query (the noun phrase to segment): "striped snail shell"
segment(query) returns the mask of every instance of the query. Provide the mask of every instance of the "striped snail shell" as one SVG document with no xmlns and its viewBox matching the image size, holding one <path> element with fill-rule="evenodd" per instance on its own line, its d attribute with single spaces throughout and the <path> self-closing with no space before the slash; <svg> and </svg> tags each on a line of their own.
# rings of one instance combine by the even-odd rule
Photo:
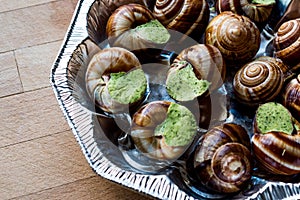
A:
<svg viewBox="0 0 300 200">
<path fill-rule="evenodd" d="M 180 32 L 197 40 L 200 38 L 208 23 L 209 17 L 209 6 L 206 0 L 157 0 L 153 12 L 154 16 L 168 29 L 174 30 Z"/>
<path fill-rule="evenodd" d="M 223 83 L 225 79 L 226 69 L 226 65 L 222 55 L 220 51 L 212 45 L 198 44 L 189 47 L 181 51 L 178 56 L 174 60 L 170 70 L 172 70 L 172 66 L 175 66 L 182 61 L 186 61 L 192 65 L 196 76 L 199 79 L 203 79 L 211 82 L 210 89 L 208 90 L 212 91 L 219 88 Z"/>
<path fill-rule="evenodd" d="M 89 38 L 94 42 L 99 45 L 107 39 L 106 30 L 106 28 L 107 22 L 112 13 L 119 7 L 126 4 L 135 3 L 143 5 L 147 7 L 152 8 L 153 7 L 153 3 L 148 0 L 99 0 L 95 0 L 91 6 L 88 12 L 87 17 L 87 30 Z"/>
<path fill-rule="evenodd" d="M 261 103 L 273 100 L 279 95 L 283 86 L 284 80 L 284 75 L 281 68 L 276 63 L 273 59 L 263 60 L 257 59 L 246 64 L 235 74 L 233 82 L 233 87 L 235 95 L 240 102 L 247 105 L 251 105 L 255 106 Z"/>
<path fill-rule="evenodd" d="M 275 35 L 274 42 L 275 52 L 275 56 L 280 59 L 292 69 L 292 70 L 300 67 L 300 18 L 297 18 L 283 23 L 279 28 L 277 34 Z"/>
<path fill-rule="evenodd" d="M 251 3 L 250 4 L 248 0 L 217 0 L 216 5 L 216 9 L 218 13 L 220 13 L 226 11 L 231 11 L 235 13 L 240 15 L 244 15 L 251 19 L 252 21 L 260 23 L 261 22 L 265 22 L 269 17 L 271 13 L 275 3 L 275 1 L 267 4 L 259 3 Z"/>
<path fill-rule="evenodd" d="M 153 101 L 143 106 L 133 115 L 131 132 L 130 134 L 136 147 L 146 156 L 153 159 L 162 160 L 172 160 L 176 159 L 181 156 L 189 145 L 168 145 L 165 135 L 156 135 L 155 132 L 156 128 L 161 124 L 162 124 L 167 117 L 168 110 L 172 103 L 167 101 Z M 178 119 L 179 122 L 182 119 Z"/>
<path fill-rule="evenodd" d="M 255 117 L 253 123 L 253 128 L 254 134 L 252 137 L 252 142 L 253 152 L 258 162 L 258 166 L 262 167 L 269 172 L 273 174 L 290 175 L 300 173 L 300 138 L 299 123 L 292 116 L 288 109 L 281 104 L 276 102 L 269 102 L 260 105 L 256 111 Z"/>
<path fill-rule="evenodd" d="M 264 61 L 274 63 L 281 69 L 284 74 L 288 75 L 290 74 L 289 67 L 282 62 L 282 60 L 280 60 L 280 59 L 268 56 L 261 56 L 255 59 L 258 61 Z"/>
<path fill-rule="evenodd" d="M 127 72 L 131 70 L 141 68 L 141 64 L 135 55 L 129 51 L 125 49 L 117 47 L 111 47 L 100 51 L 94 55 L 89 64 L 87 69 L 85 78 L 87 91 L 89 95 L 102 110 L 109 113 L 113 113 L 119 111 L 123 109 L 124 105 L 114 100 L 110 95 L 108 89 L 108 82 L 110 79 L 110 74 L 120 72 Z M 144 98 L 141 97 L 138 101 L 131 104 L 128 106 L 133 106 Z"/>
<path fill-rule="evenodd" d="M 252 138 L 253 150 L 254 154 L 258 161 L 260 163 L 270 172 L 274 174 L 289 175 L 300 173 L 300 134 L 293 135 L 289 135 L 281 132 L 269 132 L 264 134 L 254 134 Z"/>
<path fill-rule="evenodd" d="M 106 33 L 108 37 L 109 42 L 111 46 L 116 46 L 125 48 L 131 50 L 148 48 L 151 47 L 151 42 L 147 40 L 142 39 L 139 34 L 135 31 L 130 31 L 138 25 L 144 24 L 154 19 L 152 12 L 146 7 L 142 5 L 138 4 L 129 4 L 118 7 L 114 12 L 109 18 L 106 28 Z"/>
<path fill-rule="evenodd" d="M 299 122 L 300 120 L 300 74 L 295 78 L 294 78 L 287 83 L 283 90 L 283 104 L 292 114 Z"/>
<path fill-rule="evenodd" d="M 244 16 L 237 15 L 230 11 L 226 11 L 221 13 L 212 19 L 208 25 L 205 34 L 205 43 L 213 45 L 218 48 L 221 52 L 224 58 L 229 65 L 238 65 L 250 61 L 256 54 L 259 49 L 261 39 L 260 38 L 260 33 L 258 29 L 254 23 L 248 18 Z"/>
<path fill-rule="evenodd" d="M 204 185 L 208 188 L 215 191 L 225 193 L 230 193 L 240 191 L 251 177 L 252 169 L 252 157 L 250 151 L 250 139 L 245 129 L 239 125 L 231 123 L 227 123 L 213 128 L 206 133 L 195 152 L 194 163 L 195 168 L 198 178 L 201 182 Z"/>
</svg>

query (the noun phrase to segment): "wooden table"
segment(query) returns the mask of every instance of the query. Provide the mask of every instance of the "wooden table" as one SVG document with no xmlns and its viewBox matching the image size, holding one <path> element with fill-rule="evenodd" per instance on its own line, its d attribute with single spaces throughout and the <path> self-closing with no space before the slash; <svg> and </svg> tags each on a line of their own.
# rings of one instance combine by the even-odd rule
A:
<svg viewBox="0 0 300 200">
<path fill-rule="evenodd" d="M 119 199 L 148 199 L 139 194 L 100 177 L 89 166 L 57 103 L 49 81 L 50 70 L 59 50 L 77 4 L 77 0 L 2 0 L 0 6 L 0 22 L 1 26 L 0 35 L 0 127 L 0 199 L 102 199 Z"/>
</svg>

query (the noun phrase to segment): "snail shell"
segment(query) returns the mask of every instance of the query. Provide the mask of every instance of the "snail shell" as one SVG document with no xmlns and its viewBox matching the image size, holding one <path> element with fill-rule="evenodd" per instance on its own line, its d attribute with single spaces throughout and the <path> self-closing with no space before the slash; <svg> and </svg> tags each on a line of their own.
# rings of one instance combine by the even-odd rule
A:
<svg viewBox="0 0 300 200">
<path fill-rule="evenodd" d="M 244 16 L 237 15 L 230 11 L 226 11 L 221 13 L 212 19 L 208 25 L 205 34 L 205 43 L 213 45 L 218 48 L 221 52 L 227 64 L 232 65 L 238 65 L 250 61 L 256 54 L 259 49 L 261 39 L 260 38 L 260 33 L 258 29 L 254 23 L 248 18 Z"/>
<path fill-rule="evenodd" d="M 159 125 L 166 119 L 169 106 L 171 105 L 171 102 L 165 101 L 155 101 L 147 104 L 142 107 L 134 114 L 133 119 L 131 134 L 133 140 L 135 145 L 142 153 L 148 157 L 155 159 L 164 160 L 172 160 L 177 158 L 183 154 L 187 147 L 188 146 L 169 146 L 165 141 L 164 136 L 155 136 L 154 133 L 155 128 Z"/>
<path fill-rule="evenodd" d="M 275 55 L 276 57 L 280 59 L 292 69 L 292 70 L 300 67 L 300 18 L 292 20 L 285 22 L 280 26 L 276 35 L 274 39 Z"/>
<path fill-rule="evenodd" d="M 209 17 L 209 6 L 206 0 L 157 0 L 153 12 L 154 16 L 168 29 L 178 31 L 182 33 L 195 39 L 199 39 L 204 30 L 208 23 Z"/>
<path fill-rule="evenodd" d="M 260 3 L 260 4 L 251 3 L 250 4 L 248 0 L 218 0 L 216 3 L 216 9 L 218 13 L 220 13 L 226 11 L 231 11 L 237 14 L 246 16 L 255 22 L 259 23 L 264 22 L 268 19 L 272 11 L 275 2 L 270 4 L 264 4 Z"/>
<path fill-rule="evenodd" d="M 152 47 L 151 42 L 147 40 L 142 39 L 137 32 L 129 31 L 133 29 L 139 25 L 144 24 L 154 19 L 152 12 L 146 7 L 142 5 L 138 4 L 128 4 L 121 6 L 115 10 L 113 14 L 109 18 L 106 28 L 106 32 L 111 46 L 116 46 L 125 48 L 130 50 L 141 49 Z"/>
<path fill-rule="evenodd" d="M 280 59 L 268 56 L 261 56 L 259 57 L 255 60 L 260 61 L 264 61 L 274 63 L 281 69 L 284 74 L 286 74 L 286 76 L 290 75 L 290 71 L 289 67 L 282 62 L 282 60 L 280 60 Z"/>
<path fill-rule="evenodd" d="M 242 126 L 231 123 L 230 123 L 214 127 L 206 133 L 196 150 L 194 160 L 194 164 L 197 175 L 202 184 L 215 191 L 226 193 L 236 192 L 240 190 L 251 177 L 252 167 L 252 160 L 250 150 L 250 139 L 246 131 Z"/>
<path fill-rule="evenodd" d="M 135 3 L 143 5 L 149 8 L 153 6 L 151 1 L 149 0 L 100 0 L 95 0 L 93 4 L 91 6 L 88 12 L 87 17 L 87 29 L 88 35 L 91 39 L 93 41 L 97 44 L 101 44 L 103 42 L 107 39 L 106 30 L 106 28 L 107 22 L 112 13 L 119 7 L 126 4 Z"/>
<path fill-rule="evenodd" d="M 292 114 L 299 122 L 300 120 L 300 74 L 295 78 L 294 78 L 288 82 L 284 88 L 283 93 L 283 104 Z"/>
<path fill-rule="evenodd" d="M 175 67 L 179 65 L 181 61 L 186 61 L 192 65 L 196 76 L 199 80 L 200 79 L 206 80 L 212 83 L 211 84 L 209 90 L 212 91 L 220 87 L 225 79 L 226 69 L 225 61 L 223 59 L 221 52 L 215 47 L 212 45 L 198 44 L 187 48 L 180 52 L 180 53 L 174 60 L 171 66 L 170 70 L 175 70 L 171 67 Z"/>
<path fill-rule="evenodd" d="M 257 159 L 259 166 L 263 167 L 269 172 L 273 174 L 289 175 L 296 174 L 300 172 L 300 131 L 295 127 L 299 127 L 299 123 L 294 119 L 289 111 L 282 104 L 275 102 L 269 102 L 264 104 L 263 104 L 257 109 L 255 117 L 253 123 L 253 128 L 254 134 L 252 138 L 253 153 Z"/>
<path fill-rule="evenodd" d="M 271 59 L 265 60 L 258 59 L 244 65 L 236 74 L 233 81 L 233 86 L 234 92 L 238 100 L 242 103 L 249 105 L 253 105 L 255 106 L 262 103 L 275 99 L 280 93 L 283 86 L 284 80 L 284 75 L 280 67 L 276 64 L 276 60 Z"/>
<path fill-rule="evenodd" d="M 293 135 L 289 135 L 281 132 L 270 132 L 263 134 L 254 134 L 252 138 L 253 151 L 259 163 L 263 165 L 268 171 L 274 174 L 289 175 L 300 173 L 300 134 Z"/>
<path fill-rule="evenodd" d="M 103 111 L 111 113 L 116 112 L 122 109 L 124 105 L 112 99 L 112 98 L 109 94 L 108 87 L 109 75 L 110 73 L 125 72 L 138 68 L 141 68 L 141 64 L 135 55 L 129 51 L 125 49 L 117 47 L 111 47 L 100 51 L 94 55 L 89 64 L 86 73 L 86 86 L 88 93 L 93 100 L 95 100 L 96 105 L 100 107 Z M 139 102 L 134 102 L 131 106 Z"/>
</svg>

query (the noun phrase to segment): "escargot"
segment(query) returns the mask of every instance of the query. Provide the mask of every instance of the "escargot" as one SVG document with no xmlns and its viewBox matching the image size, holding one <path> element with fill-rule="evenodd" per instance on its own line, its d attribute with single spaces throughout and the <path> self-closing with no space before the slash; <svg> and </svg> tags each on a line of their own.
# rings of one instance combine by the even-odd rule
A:
<svg viewBox="0 0 300 200">
<path fill-rule="evenodd" d="M 209 6 L 206 0 L 180 0 L 176 1 L 172 0 L 157 0 L 154 7 L 153 13 L 156 18 L 168 29 L 174 30 L 182 33 L 186 36 L 189 36 L 195 39 L 199 39 L 203 33 L 208 23 L 209 17 Z"/>
<path fill-rule="evenodd" d="M 290 113 L 282 104 L 274 102 L 269 102 L 264 104 L 260 105 L 256 112 L 254 123 L 254 134 L 251 139 L 252 141 L 253 150 L 254 154 L 258 161 L 259 165 L 272 174 L 289 175 L 300 173 L 300 136 L 299 127 L 295 128 L 296 124 Z"/>
<path fill-rule="evenodd" d="M 293 70 L 299 68 L 300 66 L 300 18 L 297 18 L 283 23 L 279 28 L 275 36 L 274 40 L 275 56 L 280 59 L 286 64 Z"/>
<path fill-rule="evenodd" d="M 109 113 L 113 113 L 122 110 L 127 106 L 131 107 L 142 101 L 146 91 L 147 85 L 147 81 L 142 69 L 139 61 L 133 53 L 125 49 L 117 47 L 111 47 L 100 51 L 94 55 L 89 64 L 87 69 L 85 78 L 86 82 L 86 87 L 89 95 L 102 110 Z"/>
<path fill-rule="evenodd" d="M 153 101 L 140 108 L 133 116 L 131 132 L 130 134 L 137 149 L 141 151 L 147 157 L 159 160 L 174 160 L 181 156 L 189 145 L 193 140 L 197 132 L 197 123 L 194 114 L 184 106 L 179 104 L 167 101 Z"/>
<path fill-rule="evenodd" d="M 251 178 L 253 162 L 250 150 L 250 139 L 246 130 L 240 125 L 232 123 L 227 123 L 222 125 L 214 127 L 205 134 L 196 149 L 194 157 L 194 165 L 197 176 L 201 183 L 209 189 L 222 193 L 230 193 L 240 191 Z"/>
<path fill-rule="evenodd" d="M 254 60 L 242 66 L 242 68 L 238 70 L 234 77 L 233 84 L 234 93 L 237 99 L 243 104 L 256 106 L 262 103 L 274 100 L 280 93 L 284 83 L 284 73 L 281 71 L 286 69 L 282 66 L 281 66 L 279 61 L 270 57 L 265 57 L 263 58 Z"/>
<path fill-rule="evenodd" d="M 282 93 L 283 104 L 292 114 L 299 122 L 300 120 L 300 74 L 298 74 L 298 76 L 289 81 L 285 86 Z"/>
<path fill-rule="evenodd" d="M 227 64 L 232 65 L 238 65 L 243 64 L 249 62 L 256 54 L 259 49 L 261 39 L 260 38 L 260 32 L 255 24 L 248 18 L 244 16 L 238 15 L 230 11 L 225 11 L 214 17 L 209 23 L 205 32 L 205 43 L 213 45 L 218 48 L 221 52 Z"/>
<path fill-rule="evenodd" d="M 211 45 L 198 44 L 187 48 L 180 52 L 178 56 L 174 60 L 168 72 L 166 82 L 167 91 L 171 97 L 179 101 L 189 101 L 204 94 L 209 90 L 211 92 L 218 88 L 222 85 L 225 78 L 226 70 L 226 66 L 221 53 L 217 48 Z"/>
<path fill-rule="evenodd" d="M 128 4 L 121 6 L 115 10 L 108 20 L 106 28 L 106 31 L 110 45 L 115 46 L 122 47 L 131 50 L 150 48 L 153 48 L 157 43 L 157 45 L 166 43 L 169 40 L 170 36 L 166 28 L 157 20 L 155 18 L 150 10 L 146 7 L 142 5 L 138 4 Z"/>
<path fill-rule="evenodd" d="M 98 45 L 103 46 L 101 45 L 105 46 L 106 42 L 104 41 L 107 39 L 106 30 L 107 21 L 114 11 L 120 6 L 132 3 L 140 4 L 152 9 L 153 8 L 153 4 L 151 0 L 117 0 L 119 1 L 111 0 L 95 0 L 91 6 L 88 12 L 87 17 L 87 30 L 89 38 Z"/>
<path fill-rule="evenodd" d="M 220 13 L 226 11 L 231 11 L 235 13 L 240 15 L 244 15 L 251 19 L 253 21 L 257 23 L 259 23 L 267 21 L 269 17 L 276 2 L 275 0 L 217 0 L 216 5 L 216 9 L 218 13 Z"/>
</svg>

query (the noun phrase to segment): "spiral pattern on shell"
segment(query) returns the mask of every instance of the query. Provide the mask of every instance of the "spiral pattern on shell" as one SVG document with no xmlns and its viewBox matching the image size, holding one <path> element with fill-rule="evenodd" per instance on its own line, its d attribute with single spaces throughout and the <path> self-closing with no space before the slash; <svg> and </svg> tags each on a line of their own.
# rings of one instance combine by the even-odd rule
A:
<svg viewBox="0 0 300 200">
<path fill-rule="evenodd" d="M 263 165 L 265 169 L 274 174 L 289 175 L 300 173 L 300 134 L 293 135 L 289 135 L 281 132 L 270 132 L 263 134 L 254 134 L 252 138 L 253 150 L 255 156 L 259 162 L 259 163 Z"/>
<path fill-rule="evenodd" d="M 245 63 L 251 60 L 256 54 L 259 49 L 261 39 L 260 38 L 260 32 L 256 26 L 249 18 L 235 14 L 229 11 L 226 11 L 221 13 L 212 19 L 208 25 L 205 34 L 205 43 L 213 45 L 219 49 L 227 63 L 231 65 L 237 65 L 241 63 Z"/>
<path fill-rule="evenodd" d="M 209 6 L 206 0 L 157 0 L 153 12 L 154 16 L 167 28 L 173 30 L 181 32 L 185 35 L 190 36 L 195 39 L 199 39 L 204 30 L 208 23 L 209 17 Z"/>
<path fill-rule="evenodd" d="M 183 146 L 171 146 L 167 144 L 164 135 L 155 135 L 155 129 L 166 119 L 168 110 L 172 102 L 164 101 L 155 101 L 147 104 L 142 107 L 134 114 L 132 122 L 131 134 L 130 134 L 133 140 L 136 147 L 146 156 L 150 158 L 161 160 L 171 160 L 176 159 L 183 154 L 187 147 L 187 145 Z"/>
<path fill-rule="evenodd" d="M 288 82 L 284 88 L 283 93 L 283 104 L 292 114 L 299 122 L 300 120 L 300 74 L 295 78 L 294 78 Z"/>
<path fill-rule="evenodd" d="M 195 74 L 198 79 L 203 79 L 211 82 L 211 86 L 210 86 L 209 90 L 212 91 L 220 87 L 225 79 L 226 71 L 226 65 L 221 53 L 217 48 L 212 45 L 198 44 L 187 48 L 180 52 L 180 54 L 176 57 L 171 66 L 172 71 L 172 65 L 175 66 L 182 61 L 186 61 L 192 65 L 194 69 Z"/>
<path fill-rule="evenodd" d="M 112 73 L 123 72 L 127 72 L 136 68 L 141 68 L 141 64 L 135 55 L 129 51 L 125 49 L 117 47 L 111 47 L 100 51 L 94 55 L 89 64 L 87 69 L 85 78 L 87 91 L 89 95 L 101 109 L 107 112 L 112 113 L 120 110 L 124 105 L 121 104 L 112 99 L 110 95 L 107 87 L 109 79 L 109 74 Z"/>
<path fill-rule="evenodd" d="M 151 42 L 147 40 L 141 39 L 137 33 L 129 30 L 133 29 L 139 25 L 144 24 L 154 19 L 152 12 L 146 7 L 142 5 L 138 4 L 129 4 L 121 6 L 115 10 L 113 14 L 109 18 L 106 28 L 106 31 L 109 41 L 112 46 L 116 46 L 125 48 L 131 50 L 147 48 L 151 47 Z"/>
<path fill-rule="evenodd" d="M 226 11 L 231 11 L 235 13 L 240 15 L 244 15 L 248 17 L 255 22 L 265 22 L 269 17 L 271 13 L 274 6 L 274 4 L 257 4 L 251 3 L 250 4 L 248 0 L 218 0 L 216 3 L 216 9 L 218 13 L 220 13 Z"/>
<path fill-rule="evenodd" d="M 194 162 L 196 173 L 202 183 L 210 189 L 220 192 L 227 193 L 236 192 L 240 190 L 251 177 L 252 167 L 252 160 L 250 150 L 250 139 L 245 129 L 239 125 L 229 123 L 221 126 L 214 127 L 205 134 L 202 141 L 197 148 L 195 153 Z"/>
<path fill-rule="evenodd" d="M 95 0 L 93 4 L 91 6 L 88 12 L 87 17 L 87 30 L 89 38 L 94 42 L 99 45 L 107 39 L 106 30 L 106 28 L 107 22 L 112 13 L 119 7 L 130 3 L 134 3 L 143 5 L 147 7 L 152 8 L 153 6 L 151 0 L 117 0 L 119 1 L 111 0 Z"/>
<path fill-rule="evenodd" d="M 276 57 L 280 59 L 292 69 L 295 68 L 299 68 L 300 64 L 300 18 L 292 20 L 285 22 L 280 26 L 276 35 L 274 39 L 275 55 Z"/>
<path fill-rule="evenodd" d="M 257 105 L 264 102 L 270 101 L 276 98 L 280 93 L 283 86 L 284 80 L 284 75 L 281 69 L 275 62 L 255 60 L 246 64 L 238 71 L 234 77 L 233 83 L 233 87 L 235 95 L 239 101 L 245 104 L 252 105 Z"/>
</svg>

